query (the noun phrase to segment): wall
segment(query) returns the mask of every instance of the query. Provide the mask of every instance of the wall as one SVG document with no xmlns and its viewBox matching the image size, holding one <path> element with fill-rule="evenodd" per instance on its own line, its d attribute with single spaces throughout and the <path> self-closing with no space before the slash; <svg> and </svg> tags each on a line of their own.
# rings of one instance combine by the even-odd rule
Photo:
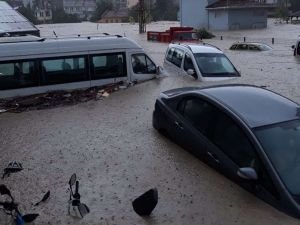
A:
<svg viewBox="0 0 300 225">
<path fill-rule="evenodd" d="M 233 9 L 229 10 L 229 18 L 228 16 L 229 28 L 230 30 L 241 29 L 265 28 L 267 27 L 267 10 L 262 8 L 250 8 L 246 9 Z"/>
<path fill-rule="evenodd" d="M 209 21 L 208 29 L 213 30 L 228 30 L 228 11 L 226 10 L 209 10 Z"/>
<path fill-rule="evenodd" d="M 180 0 L 180 18 L 181 26 L 190 26 L 195 28 L 199 28 L 203 27 L 207 28 L 208 22 L 208 16 L 207 11 L 205 7 L 207 6 L 207 0 L 199 0 L 201 1 L 195 0 Z"/>
</svg>

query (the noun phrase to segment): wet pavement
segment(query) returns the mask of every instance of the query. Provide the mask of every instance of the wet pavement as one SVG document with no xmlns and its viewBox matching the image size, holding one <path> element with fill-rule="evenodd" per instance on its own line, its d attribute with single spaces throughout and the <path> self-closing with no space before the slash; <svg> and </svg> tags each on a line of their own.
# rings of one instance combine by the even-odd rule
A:
<svg viewBox="0 0 300 225">
<path fill-rule="evenodd" d="M 5 179 L 4 183 L 9 187 L 25 213 L 40 213 L 35 224 L 99 224 L 103 225 L 122 224 L 135 225 L 145 224 L 149 225 L 164 224 L 176 225 L 189 224 L 225 225 L 234 224 L 300 224 L 299 220 L 289 217 L 258 199 L 207 166 L 199 160 L 156 132 L 152 127 L 152 113 L 155 100 L 161 91 L 184 86 L 200 86 L 216 84 L 198 82 L 189 77 L 170 75 L 112 93 L 109 97 L 96 101 L 90 101 L 70 106 L 63 106 L 52 109 L 31 111 L 18 114 L 8 113 L 0 114 L 0 165 L 4 168 L 8 161 L 18 160 L 23 163 L 24 170 Z M 296 40 L 298 25 L 276 25 L 272 22 L 268 30 L 226 32 L 217 34 L 216 39 L 207 42 L 219 46 L 242 72 L 242 78 L 227 81 L 233 83 L 245 83 L 263 86 L 300 102 L 299 83 L 300 61 L 294 58 L 290 47 Z M 167 44 L 162 43 L 146 42 L 146 34 L 138 35 L 138 25 L 120 24 L 98 24 L 98 32 L 123 33 L 139 42 L 155 61 L 162 65 L 162 60 Z M 76 219 L 67 215 L 68 189 L 67 182 L 72 173 L 77 173 L 80 183 L 81 200 L 89 206 L 91 211 L 84 219 Z M 142 218 L 133 212 L 131 201 L 139 195 L 153 187 L 157 187 L 159 197 L 158 204 L 150 218 Z M 231 44 L 244 36 L 250 39 L 268 41 L 273 35 L 278 41 L 273 47 L 273 51 L 256 53 L 235 52 L 228 50 Z M 89 23 L 68 25 L 41 25 L 42 36 L 51 36 L 53 30 L 59 35 L 75 32 L 79 30 L 83 33 L 97 32 L 97 25 Z M 34 208 L 30 204 L 38 201 L 47 190 L 51 190 L 51 196 L 49 201 Z M 148 29 L 163 30 L 177 23 L 162 22 L 149 25 Z M 7 218 L 0 211 L 0 224 L 6 224 Z M 218 35 L 224 35 L 224 40 L 219 40 Z"/>
</svg>

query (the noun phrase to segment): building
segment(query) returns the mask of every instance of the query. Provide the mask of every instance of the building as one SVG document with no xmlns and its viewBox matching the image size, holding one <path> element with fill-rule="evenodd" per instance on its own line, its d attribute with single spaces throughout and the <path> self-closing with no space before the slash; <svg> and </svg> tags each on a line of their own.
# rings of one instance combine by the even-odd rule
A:
<svg viewBox="0 0 300 225">
<path fill-rule="evenodd" d="M 128 9 L 126 8 L 122 8 L 124 9 L 114 10 L 106 11 L 102 16 L 101 20 L 97 21 L 100 23 L 121 23 L 128 22 Z"/>
<path fill-rule="evenodd" d="M 128 7 L 128 3 L 127 0 L 113 0 L 113 5 L 115 10 L 127 8 Z"/>
<path fill-rule="evenodd" d="M 52 19 L 52 9 L 51 0 L 36 0 L 34 3 L 34 9 L 37 20 L 42 23 L 46 23 L 51 21 Z"/>
<path fill-rule="evenodd" d="M 0 36 L 4 36 L 11 35 L 9 36 L 28 35 L 28 34 L 33 35 L 40 36 L 40 31 L 30 22 L 23 16 L 15 10 L 7 3 L 3 1 L 0 1 Z"/>
<path fill-rule="evenodd" d="M 193 0 L 180 0 L 180 13 L 179 17 L 181 22 L 181 26 L 191 26 L 195 28 L 204 28 L 212 30 L 229 30 L 244 29 L 267 28 L 267 17 L 269 8 L 272 7 L 263 0 Z"/>
<path fill-rule="evenodd" d="M 95 10 L 96 8 L 96 0 L 63 0 L 63 6 L 65 13 L 70 14 L 74 14 L 78 15 L 79 18 L 84 19 L 90 19 L 90 18 Z"/>
</svg>

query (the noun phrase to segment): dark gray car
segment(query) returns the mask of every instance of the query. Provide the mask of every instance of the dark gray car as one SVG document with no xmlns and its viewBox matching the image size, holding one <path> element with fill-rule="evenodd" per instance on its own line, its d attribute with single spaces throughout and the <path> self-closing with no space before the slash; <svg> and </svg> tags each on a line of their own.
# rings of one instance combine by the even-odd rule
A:
<svg viewBox="0 0 300 225">
<path fill-rule="evenodd" d="M 294 102 L 282 96 L 268 90 L 254 86 L 242 85 L 226 85 L 206 88 L 183 88 L 171 90 L 162 93 L 155 103 L 155 109 L 153 113 L 153 127 L 165 134 L 171 139 L 246 189 L 280 210 L 300 219 L 300 181 L 299 177 L 300 171 L 300 106 Z"/>
</svg>

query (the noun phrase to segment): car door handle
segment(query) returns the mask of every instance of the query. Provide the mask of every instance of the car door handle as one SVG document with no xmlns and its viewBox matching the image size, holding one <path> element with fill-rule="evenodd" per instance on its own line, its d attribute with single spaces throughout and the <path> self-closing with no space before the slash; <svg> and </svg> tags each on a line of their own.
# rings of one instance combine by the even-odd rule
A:
<svg viewBox="0 0 300 225">
<path fill-rule="evenodd" d="M 214 153 L 208 152 L 207 151 L 207 155 L 217 163 L 219 164 L 220 162 L 218 158 Z"/>
<path fill-rule="evenodd" d="M 176 121 L 173 123 L 182 130 L 184 130 L 184 128 L 180 122 Z"/>
</svg>

